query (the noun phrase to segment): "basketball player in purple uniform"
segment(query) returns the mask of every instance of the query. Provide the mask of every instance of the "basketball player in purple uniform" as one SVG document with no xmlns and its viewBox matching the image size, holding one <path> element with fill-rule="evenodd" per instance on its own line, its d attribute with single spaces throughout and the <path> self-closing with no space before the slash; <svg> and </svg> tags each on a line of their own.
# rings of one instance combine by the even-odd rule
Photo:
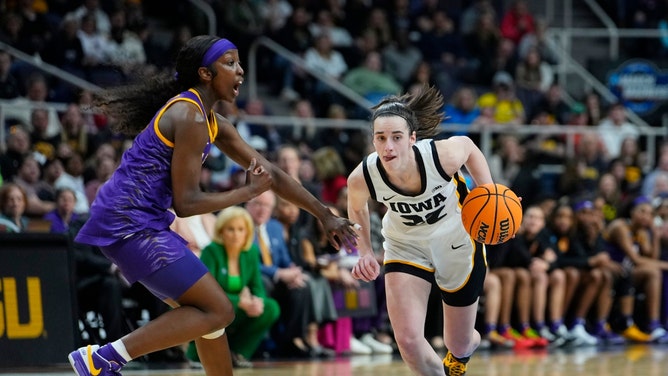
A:
<svg viewBox="0 0 668 376">
<path fill-rule="evenodd" d="M 244 72 L 240 65 L 237 47 L 228 40 L 210 36 L 197 36 L 188 41 L 179 53 L 176 62 L 176 77 L 148 80 L 142 85 L 115 88 L 102 93 L 98 99 L 99 107 L 115 117 L 117 130 L 137 135 L 131 148 L 125 152 L 120 165 L 109 181 L 101 187 L 91 208 L 90 217 L 75 239 L 79 242 L 99 246 L 103 252 L 122 272 L 129 282 L 140 282 L 173 309 L 118 340 L 100 347 L 96 345 L 83 347 L 69 354 L 70 363 L 79 376 L 120 375 L 121 368 L 130 360 L 149 353 L 195 340 L 201 362 L 207 375 L 232 375 L 232 367 L 225 329 L 234 319 L 233 307 L 221 287 L 195 255 L 187 248 L 184 240 L 168 228 L 175 216 L 167 209 L 173 208 L 178 216 L 185 217 L 218 210 L 244 202 L 268 189 L 303 208 L 319 219 L 327 229 L 330 241 L 337 247 L 344 243 L 356 243 L 356 235 L 351 222 L 334 214 L 293 179 L 265 159 L 243 140 L 229 121 L 212 111 L 212 107 L 218 100 L 233 101 L 238 95 Z M 247 166 L 247 184 L 239 188 L 226 192 L 206 193 L 199 186 L 201 167 L 213 143 L 242 166 Z"/>
<path fill-rule="evenodd" d="M 465 165 L 477 185 L 493 183 L 489 168 L 483 154 L 467 136 L 456 136 L 437 141 L 429 138 L 439 133 L 442 120 L 443 97 L 435 88 L 429 87 L 414 95 L 385 97 L 374 109 L 372 117 L 374 153 L 370 154 L 353 170 L 348 179 L 348 213 L 351 220 L 361 225 L 358 247 L 360 258 L 352 271 L 353 277 L 366 281 L 375 280 L 380 270 L 370 243 L 368 199 L 372 199 L 384 204 L 388 209 L 382 222 L 386 292 L 388 313 L 402 357 L 415 374 L 424 376 L 463 375 L 466 371 L 468 360 L 481 341 L 480 334 L 474 329 L 479 296 L 482 291 L 486 272 L 485 250 L 483 245 L 473 240 L 464 228 L 461 218 L 461 206 L 469 190 L 460 170 Z M 444 315 L 444 339 L 448 352 L 443 361 L 424 337 L 425 318 L 431 287 L 434 280 L 441 291 Z"/>
</svg>

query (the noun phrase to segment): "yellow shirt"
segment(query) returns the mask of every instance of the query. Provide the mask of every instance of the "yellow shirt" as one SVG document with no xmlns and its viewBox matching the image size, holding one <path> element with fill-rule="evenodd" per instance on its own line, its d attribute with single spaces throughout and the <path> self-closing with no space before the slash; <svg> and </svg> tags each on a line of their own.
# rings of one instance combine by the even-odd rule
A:
<svg viewBox="0 0 668 376">
<path fill-rule="evenodd" d="M 518 99 L 508 100 L 498 100 L 496 93 L 484 93 L 479 99 L 478 102 L 479 107 L 495 107 L 494 117 L 495 121 L 501 124 L 506 124 L 515 121 L 516 119 L 524 117 L 524 109 L 522 103 Z"/>
</svg>

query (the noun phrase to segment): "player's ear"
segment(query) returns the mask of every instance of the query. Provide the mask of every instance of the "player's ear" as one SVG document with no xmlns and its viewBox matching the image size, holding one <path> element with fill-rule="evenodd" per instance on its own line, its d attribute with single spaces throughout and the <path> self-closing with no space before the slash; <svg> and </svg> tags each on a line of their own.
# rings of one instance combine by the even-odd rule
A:
<svg viewBox="0 0 668 376">
<path fill-rule="evenodd" d="M 210 81 L 213 79 L 213 75 L 210 69 L 206 67 L 199 67 L 198 70 L 198 74 L 202 80 L 206 81 Z"/>
</svg>

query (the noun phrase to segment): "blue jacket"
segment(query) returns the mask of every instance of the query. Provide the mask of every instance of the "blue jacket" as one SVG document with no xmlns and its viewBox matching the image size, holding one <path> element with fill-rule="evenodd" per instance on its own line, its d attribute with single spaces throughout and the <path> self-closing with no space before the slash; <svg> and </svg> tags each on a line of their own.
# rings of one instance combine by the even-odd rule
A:
<svg viewBox="0 0 668 376">
<path fill-rule="evenodd" d="M 267 266 L 263 264 L 260 256 L 261 272 L 273 280 L 276 273 L 279 268 L 288 268 L 292 263 L 287 244 L 283 236 L 283 225 L 277 220 L 273 218 L 266 223 L 266 229 L 269 239 L 267 242 L 271 253 L 273 265 Z M 258 233 L 259 229 L 256 229 L 254 242 L 258 247 L 259 250 Z"/>
</svg>

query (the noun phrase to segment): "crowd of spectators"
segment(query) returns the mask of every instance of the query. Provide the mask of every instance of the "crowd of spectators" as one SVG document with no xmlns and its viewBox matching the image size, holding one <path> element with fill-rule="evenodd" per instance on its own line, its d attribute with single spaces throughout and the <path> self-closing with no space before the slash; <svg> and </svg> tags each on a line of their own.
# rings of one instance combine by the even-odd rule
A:
<svg viewBox="0 0 668 376">
<path fill-rule="evenodd" d="M 553 75 L 559 58 L 546 36 L 547 22 L 529 11 L 528 1 L 459 1 L 340 1 L 236 0 L 211 2 L 219 21 L 219 34 L 237 43 L 244 58 L 253 39 L 264 34 L 304 60 L 307 67 L 338 81 L 373 103 L 385 95 L 416 91 L 426 84 L 438 87 L 447 99 L 445 123 L 459 126 L 456 132 L 443 132 L 442 137 L 459 134 L 477 138 L 476 130 L 503 124 L 512 130 L 494 138 L 494 155 L 487 155 L 495 182 L 510 186 L 523 200 L 526 212 L 521 234 L 503 246 L 489 248 L 490 276 L 486 285 L 480 327 L 487 345 L 506 347 L 543 346 L 549 343 L 584 345 L 618 341 L 617 332 L 628 341 L 665 341 L 668 309 L 665 260 L 668 253 L 668 144 L 660 144 L 657 161 L 647 159 L 640 130 L 627 120 L 622 104 L 606 103 L 592 92 L 570 107 L 562 98 L 564 89 Z M 259 196 L 233 215 L 254 221 L 245 231 L 255 245 L 235 245 L 232 251 L 257 254 L 257 264 L 244 284 L 225 288 L 246 321 L 259 323 L 253 338 L 229 331 L 237 367 L 251 366 L 249 359 L 264 351 L 276 356 L 325 357 L 338 353 L 368 354 L 392 351 L 392 334 L 388 323 L 381 277 L 373 286 L 363 286 L 349 275 L 351 256 L 333 251 L 311 216 L 272 197 Z M 79 228 L 99 187 L 110 177 L 124 150 L 132 145 L 132 138 L 109 131 L 114 119 L 89 110 L 93 94 L 37 70 L 0 49 L 0 96 L 6 147 L 0 154 L 0 228 L 10 232 L 41 230 L 69 234 Z M 0 41 L 102 87 L 133 82 L 157 73 L 171 74 L 173 57 L 183 43 L 201 30 L 197 18 L 179 2 L 88 0 L 78 1 L 18 0 L 0 2 Z M 288 127 L 248 122 L 246 115 L 272 115 L 272 110 L 260 97 L 219 104 L 216 110 L 232 119 L 245 140 L 344 216 L 346 211 L 346 176 L 370 150 L 369 140 L 362 131 L 315 127 L 312 121 L 320 116 L 340 121 L 366 117 L 366 112 L 282 56 L 263 51 L 258 58 L 260 81 L 288 106 L 299 125 Z M 220 231 L 236 219 L 211 215 L 177 220 L 172 228 L 186 239 L 191 249 L 210 263 L 220 262 L 220 252 L 231 251 Z M 207 190 L 225 190 L 243 182 L 243 170 L 215 149 L 205 163 L 201 186 Z M 96 282 L 119 298 L 130 291 L 112 264 L 81 256 L 80 298 L 90 301 L 89 265 L 95 264 Z M 342 317 L 334 299 L 336 290 L 372 291 L 375 314 L 364 317 Z M 568 153 L 566 136 L 518 132 L 526 124 L 556 127 L 562 125 L 599 126 L 600 132 L 584 132 L 575 138 L 575 153 Z M 85 306 L 109 317 L 110 335 L 119 336 L 119 310 L 94 302 Z M 378 259 L 382 260 L 382 237 L 379 232 L 382 208 L 372 206 L 372 231 Z M 164 16 L 171 36 L 160 39 L 156 19 Z M 185 15 L 178 24 L 165 8 Z M 574 296 L 573 291 L 586 285 L 589 294 Z"/>
</svg>

